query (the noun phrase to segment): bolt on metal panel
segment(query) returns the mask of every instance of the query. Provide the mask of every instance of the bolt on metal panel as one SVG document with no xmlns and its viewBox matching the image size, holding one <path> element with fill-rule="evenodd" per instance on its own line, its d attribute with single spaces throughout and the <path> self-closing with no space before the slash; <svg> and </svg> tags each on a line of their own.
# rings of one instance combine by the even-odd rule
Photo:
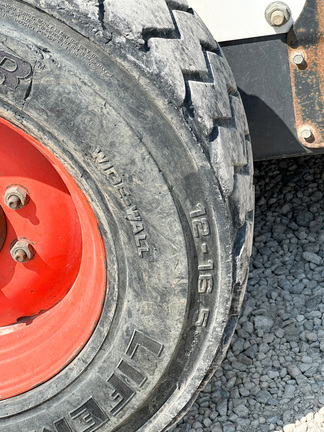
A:
<svg viewBox="0 0 324 432">
<path fill-rule="evenodd" d="M 271 0 L 225 0 L 189 0 L 189 5 L 197 12 L 207 25 L 217 41 L 222 42 L 234 40 L 279 34 L 288 32 L 292 25 L 298 18 L 305 4 L 305 0 L 288 0 L 285 2 L 271 2 Z M 267 21 L 265 14 L 267 9 L 273 3 L 285 3 L 291 13 L 287 22 L 285 16 L 284 19 L 280 12 L 276 12 L 273 18 L 273 25 Z M 285 22 L 279 23 L 283 20 Z"/>
</svg>

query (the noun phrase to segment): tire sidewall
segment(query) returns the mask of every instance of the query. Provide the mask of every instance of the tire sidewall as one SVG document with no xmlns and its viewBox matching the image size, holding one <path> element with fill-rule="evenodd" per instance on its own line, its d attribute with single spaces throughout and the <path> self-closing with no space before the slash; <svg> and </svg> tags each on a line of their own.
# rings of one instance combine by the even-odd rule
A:
<svg viewBox="0 0 324 432">
<path fill-rule="evenodd" d="M 140 87 L 135 72 L 133 76 L 97 47 L 61 24 L 50 20 L 54 29 L 59 29 L 99 59 L 101 72 L 91 70 L 86 61 L 30 28 L 9 19 L 5 24 L 7 32 L 6 50 L 27 62 L 33 67 L 33 76 L 20 81 L 16 91 L 1 86 L 1 115 L 31 135 L 48 148 L 60 159 L 86 195 L 98 219 L 107 254 L 107 294 L 101 318 L 90 340 L 77 358 L 51 380 L 27 393 L 0 403 L 1 422 L 0 429 L 29 431 L 52 426 L 61 419 L 72 427 L 82 427 L 77 413 L 80 407 L 100 411 L 98 427 L 109 431 L 127 419 L 133 429 L 138 428 L 155 412 L 159 410 L 161 402 L 173 399 L 172 405 L 175 412 L 189 400 L 206 373 L 214 356 L 216 344 L 220 343 L 231 300 L 231 263 L 229 217 L 217 184 L 203 153 L 185 123 L 181 113 L 170 107 L 161 94 L 156 98 L 156 91 L 147 81 Z M 114 416 L 111 412 L 116 404 L 113 399 L 112 376 L 121 379 L 134 393 L 125 406 Z M 210 293 L 199 293 L 199 267 L 212 261 L 214 286 Z M 127 354 L 138 333 L 161 347 L 155 353 L 142 346 L 133 357 Z M 143 385 L 136 383 L 118 368 L 122 361 L 127 362 L 145 378 Z M 171 419 L 163 415 L 149 427 L 153 430 L 161 430 Z M 20 6 L 23 11 L 41 19 L 35 10 Z M 143 418 L 139 418 L 139 407 L 143 404 L 151 409 L 142 409 Z M 188 392 L 177 405 L 185 387 Z M 203 326 L 194 325 L 203 318 Z M 135 220 L 130 221 L 129 209 Z M 29 409 L 27 421 L 25 413 Z"/>
</svg>

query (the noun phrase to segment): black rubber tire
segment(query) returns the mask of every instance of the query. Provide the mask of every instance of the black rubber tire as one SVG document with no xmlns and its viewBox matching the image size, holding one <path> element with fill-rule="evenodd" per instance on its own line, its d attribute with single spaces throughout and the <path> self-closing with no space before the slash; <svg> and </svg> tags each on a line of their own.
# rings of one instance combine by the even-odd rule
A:
<svg viewBox="0 0 324 432">
<path fill-rule="evenodd" d="M 246 284 L 252 237 L 253 211 L 252 158 L 247 126 L 240 98 L 231 73 L 219 47 L 199 18 L 187 5 L 186 0 L 56 0 L 0 0 L 0 55 L 16 62 L 16 70 L 0 68 L 3 81 L 0 87 L 0 115 L 27 132 L 49 148 L 66 166 L 88 198 L 97 217 L 107 252 L 107 295 L 100 320 L 92 336 L 80 354 L 54 378 L 26 393 L 0 402 L 0 431 L 11 432 L 160 431 L 165 430 L 183 414 L 223 357 L 233 332 Z"/>
</svg>

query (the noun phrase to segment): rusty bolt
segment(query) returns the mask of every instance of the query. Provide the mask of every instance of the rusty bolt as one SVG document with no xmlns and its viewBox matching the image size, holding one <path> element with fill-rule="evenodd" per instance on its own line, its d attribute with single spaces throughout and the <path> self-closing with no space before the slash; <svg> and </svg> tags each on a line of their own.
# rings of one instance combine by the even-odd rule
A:
<svg viewBox="0 0 324 432">
<path fill-rule="evenodd" d="M 23 207 L 27 202 L 27 194 L 25 190 L 18 186 L 14 186 L 6 190 L 4 200 L 6 205 L 10 208 L 14 210 L 17 210 Z"/>
<path fill-rule="evenodd" d="M 292 58 L 293 62 L 296 64 L 299 69 L 301 69 L 305 68 L 306 64 L 306 62 L 304 54 L 301 52 L 299 51 L 295 53 L 294 54 Z"/>
<path fill-rule="evenodd" d="M 273 27 L 280 27 L 287 23 L 289 20 L 291 16 L 291 12 L 287 4 L 283 3 L 285 2 L 275 1 L 277 2 L 273 2 L 268 5 L 265 11 L 265 17 L 268 23 L 269 24 Z"/>
<path fill-rule="evenodd" d="M 312 129 L 309 127 L 304 127 L 300 132 L 302 137 L 306 142 L 311 143 L 315 141 L 315 138 Z"/>
<path fill-rule="evenodd" d="M 34 251 L 33 248 L 30 243 L 26 240 L 18 240 L 11 248 L 10 253 L 15 262 L 22 263 L 23 263 L 28 261 L 32 259 L 34 255 Z"/>
</svg>

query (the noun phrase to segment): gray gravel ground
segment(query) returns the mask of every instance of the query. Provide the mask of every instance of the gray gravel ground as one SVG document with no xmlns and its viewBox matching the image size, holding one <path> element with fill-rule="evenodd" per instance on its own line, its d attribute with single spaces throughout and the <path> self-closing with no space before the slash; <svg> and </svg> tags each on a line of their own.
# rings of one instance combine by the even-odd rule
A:
<svg viewBox="0 0 324 432">
<path fill-rule="evenodd" d="M 174 428 L 173 432 L 264 432 L 273 431 L 296 432 L 324 432 L 324 224 L 324 156 L 311 157 L 255 163 L 256 206 L 254 244 L 249 282 L 238 327 L 230 348 L 222 365 L 183 420 Z"/>
</svg>

